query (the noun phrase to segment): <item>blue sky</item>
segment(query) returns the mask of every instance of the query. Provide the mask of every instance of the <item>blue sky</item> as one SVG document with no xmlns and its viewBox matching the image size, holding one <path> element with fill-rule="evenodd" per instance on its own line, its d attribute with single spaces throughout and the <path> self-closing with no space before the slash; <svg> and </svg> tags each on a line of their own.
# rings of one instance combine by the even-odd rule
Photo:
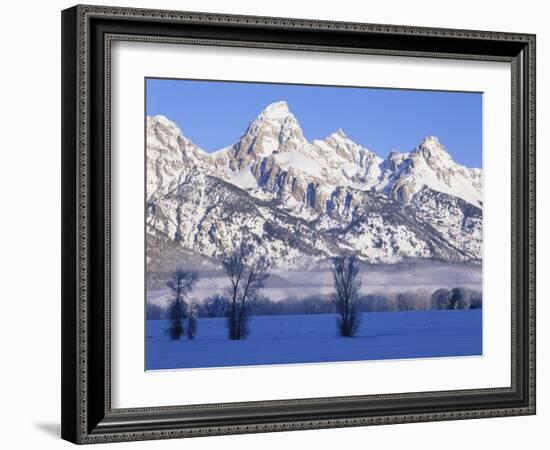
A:
<svg viewBox="0 0 550 450">
<path fill-rule="evenodd" d="M 436 135 L 456 161 L 469 167 L 481 167 L 482 155 L 482 93 L 473 93 L 344 87 L 339 87 L 187 80 L 147 79 L 146 115 L 162 114 L 178 124 L 183 133 L 202 149 L 210 152 L 232 144 L 237 141 L 252 120 L 270 103 L 284 100 L 299 122 L 308 140 L 321 139 L 340 128 L 344 130 L 348 137 L 382 157 L 386 157 L 391 149 L 407 152 L 413 149 L 427 135 Z"/>
</svg>

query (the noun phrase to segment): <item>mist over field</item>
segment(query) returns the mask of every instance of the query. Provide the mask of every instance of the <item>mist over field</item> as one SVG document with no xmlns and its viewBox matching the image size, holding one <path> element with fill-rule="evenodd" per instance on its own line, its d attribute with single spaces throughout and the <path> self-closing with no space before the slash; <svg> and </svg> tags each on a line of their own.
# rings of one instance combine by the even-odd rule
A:
<svg viewBox="0 0 550 450">
<path fill-rule="evenodd" d="M 422 290 L 430 293 L 440 288 L 450 289 L 459 286 L 482 291 L 482 266 L 475 264 L 453 264 L 437 262 L 422 262 L 420 263 L 407 263 L 392 265 L 363 265 L 361 272 L 362 285 L 361 294 L 381 293 L 386 294 Z M 279 301 L 285 299 L 298 299 L 314 295 L 328 295 L 334 291 L 332 272 L 328 268 L 320 270 L 297 271 L 270 270 L 270 275 L 261 294 L 273 301 Z M 191 297 L 198 300 L 217 294 L 223 294 L 227 286 L 227 278 L 222 270 L 199 271 L 199 281 Z M 170 299 L 170 291 L 158 283 L 147 291 L 147 302 L 161 306 L 165 306 Z"/>
</svg>

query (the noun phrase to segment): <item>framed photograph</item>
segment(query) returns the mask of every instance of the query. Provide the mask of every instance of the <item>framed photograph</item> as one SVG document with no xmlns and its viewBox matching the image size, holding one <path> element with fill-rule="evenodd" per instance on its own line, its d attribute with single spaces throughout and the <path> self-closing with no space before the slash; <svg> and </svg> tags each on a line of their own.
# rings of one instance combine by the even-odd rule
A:
<svg viewBox="0 0 550 450">
<path fill-rule="evenodd" d="M 62 437 L 78 444 L 535 414 L 535 35 L 89 6 L 76 6 L 62 12 L 62 242 Z"/>
</svg>

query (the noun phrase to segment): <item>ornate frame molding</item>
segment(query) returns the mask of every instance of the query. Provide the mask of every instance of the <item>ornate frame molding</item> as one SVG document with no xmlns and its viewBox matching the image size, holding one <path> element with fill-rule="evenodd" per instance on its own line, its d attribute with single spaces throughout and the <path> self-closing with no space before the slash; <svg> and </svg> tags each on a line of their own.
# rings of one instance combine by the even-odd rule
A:
<svg viewBox="0 0 550 450">
<path fill-rule="evenodd" d="M 508 33 L 278 18 L 90 6 L 77 6 L 63 12 L 63 91 L 63 188 L 69 190 L 63 197 L 64 248 L 63 255 L 63 378 L 72 380 L 63 389 L 62 435 L 75 443 L 90 443 L 291 430 L 535 414 L 535 45 L 535 35 Z M 514 159 L 513 209 L 512 213 L 513 243 L 521 254 L 513 258 L 513 270 L 520 270 L 513 277 L 513 304 L 512 381 L 511 388 L 369 396 L 287 400 L 279 401 L 112 410 L 110 399 L 110 83 L 111 43 L 116 40 L 252 47 L 259 48 L 482 60 L 511 62 L 512 66 L 513 103 L 512 140 Z M 469 397 L 516 393 L 520 383 L 524 388 L 519 398 L 503 407 L 495 406 L 385 414 L 343 414 L 339 417 L 262 421 L 248 423 L 170 426 L 172 415 L 190 411 L 226 408 L 322 405 L 353 400 L 378 401 L 395 399 L 412 402 L 428 397 Z M 260 30 L 268 30 L 272 33 L 309 31 L 314 30 L 336 33 L 344 39 L 349 34 L 377 37 L 377 47 L 331 45 L 326 43 L 271 42 L 259 38 L 254 40 L 199 37 L 153 36 L 146 34 L 111 31 L 108 26 L 100 31 L 91 29 L 103 20 L 114 22 L 117 29 L 129 22 L 140 24 L 144 27 L 153 22 L 184 28 L 189 26 L 229 30 L 233 27 L 243 28 L 251 35 Z M 447 52 L 439 50 L 436 43 L 455 40 L 475 50 L 483 43 L 499 43 L 491 54 L 472 51 Z M 102 105 L 104 122 L 98 133 L 93 122 L 97 116 L 92 114 L 98 84 L 97 75 L 104 70 Z M 428 48 L 414 49 L 380 48 L 385 38 L 410 38 Z M 103 228 L 103 264 L 99 268 L 97 257 L 91 254 L 91 237 Z M 91 162 L 92 154 L 91 140 L 104 146 L 101 164 L 102 180 L 93 177 L 99 173 Z M 91 374 L 90 367 L 97 365 L 97 357 L 91 358 L 90 348 L 97 349 L 98 342 L 103 342 L 104 369 Z M 97 305 L 91 292 L 99 272 L 103 273 L 102 305 Z M 103 386 L 102 407 L 89 399 L 98 392 L 98 386 Z M 96 200 L 104 211 L 103 217 L 97 217 Z M 104 47 L 100 59 L 95 55 L 100 53 L 97 41 Z M 103 382 L 95 380 L 101 371 L 104 376 Z M 96 183 L 102 183 L 102 188 L 96 192 Z M 98 325 L 98 307 L 102 323 Z"/>
</svg>

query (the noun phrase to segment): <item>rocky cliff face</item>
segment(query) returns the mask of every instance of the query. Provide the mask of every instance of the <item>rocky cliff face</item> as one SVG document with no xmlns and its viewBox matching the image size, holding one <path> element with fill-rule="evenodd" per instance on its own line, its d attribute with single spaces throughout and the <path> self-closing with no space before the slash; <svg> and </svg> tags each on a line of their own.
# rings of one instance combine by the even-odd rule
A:
<svg viewBox="0 0 550 450">
<path fill-rule="evenodd" d="M 183 254 L 216 259 L 242 240 L 254 243 L 258 252 L 268 256 L 273 266 L 289 268 L 314 265 L 338 253 L 353 252 L 365 261 L 373 263 L 395 263 L 407 258 L 433 258 L 451 261 L 476 261 L 481 259 L 482 202 L 482 170 L 466 168 L 456 163 L 436 137 L 427 137 L 410 153 L 391 152 L 385 160 L 349 139 L 341 129 L 322 140 L 308 141 L 286 103 L 279 102 L 270 105 L 251 123 L 238 142 L 217 152 L 207 153 L 186 138 L 174 123 L 161 116 L 149 117 L 147 121 L 147 227 L 149 264 L 162 265 L 163 253 Z"/>
</svg>

